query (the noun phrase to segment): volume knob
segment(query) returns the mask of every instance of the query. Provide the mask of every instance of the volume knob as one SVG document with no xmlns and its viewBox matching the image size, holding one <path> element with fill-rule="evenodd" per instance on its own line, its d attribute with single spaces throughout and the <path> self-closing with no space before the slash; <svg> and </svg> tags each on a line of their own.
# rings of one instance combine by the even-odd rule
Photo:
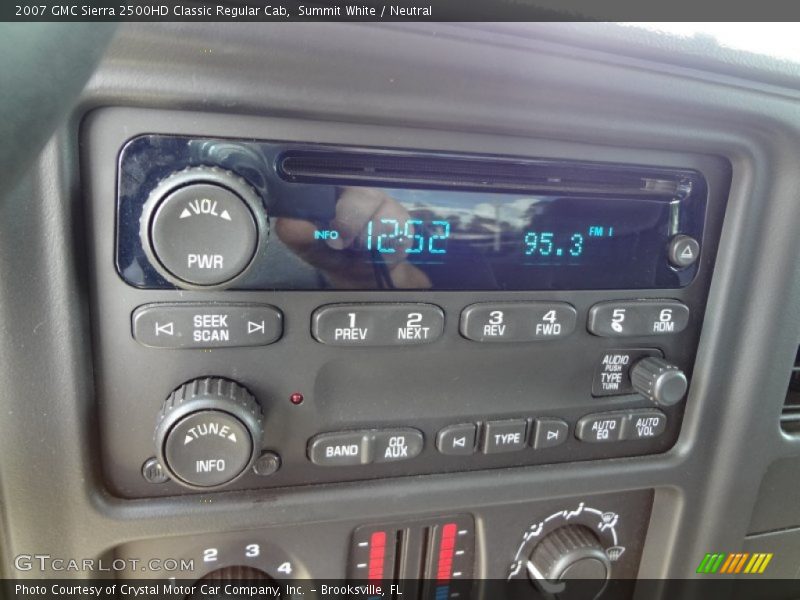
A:
<svg viewBox="0 0 800 600">
<path fill-rule="evenodd" d="M 670 406 L 682 401 L 688 387 L 688 381 L 683 371 L 678 367 L 659 357 L 648 357 L 642 359 L 635 364 L 631 370 L 631 383 L 636 391 L 656 404 L 662 406 Z"/>
<path fill-rule="evenodd" d="M 232 381 L 216 377 L 208 377 L 189 382 L 176 389 L 165 401 L 159 416 L 155 431 L 156 453 L 158 460 L 174 481 L 192 489 L 211 489 L 226 485 L 243 475 L 252 464 L 260 448 L 263 430 L 261 410 L 254 397 L 242 386 Z"/>
<path fill-rule="evenodd" d="M 262 200 L 246 181 L 232 172 L 213 167 L 190 167 L 167 177 L 154 188 L 143 207 L 140 223 L 140 237 L 143 248 L 152 266 L 167 280 L 179 287 L 190 289 L 218 289 L 228 287 L 240 280 L 251 267 L 265 246 L 268 230 L 268 222 Z"/>
</svg>

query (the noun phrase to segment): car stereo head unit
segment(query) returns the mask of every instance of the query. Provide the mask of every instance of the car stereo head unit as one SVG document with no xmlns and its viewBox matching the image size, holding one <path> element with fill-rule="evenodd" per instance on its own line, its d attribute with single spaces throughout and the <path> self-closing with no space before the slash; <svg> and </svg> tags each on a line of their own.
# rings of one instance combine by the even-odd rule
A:
<svg viewBox="0 0 800 600">
<path fill-rule="evenodd" d="M 693 280 L 703 238 L 707 191 L 704 177 L 696 171 L 570 161 L 551 161 L 502 157 L 409 152 L 173 136 L 149 135 L 132 139 L 120 155 L 116 266 L 127 283 L 144 288 L 303 290 L 331 289 L 533 290 L 663 289 L 684 287 Z"/>
<path fill-rule="evenodd" d="M 667 452 L 680 436 L 730 182 L 730 165 L 718 157 L 475 134 L 349 126 L 330 131 L 322 124 L 291 120 L 125 110 L 103 111 L 87 122 L 85 143 L 96 385 L 103 473 L 112 494 L 133 498 L 353 481 L 365 479 L 600 460 Z M 416 144 L 425 150 L 380 147 L 387 140 Z"/>
</svg>

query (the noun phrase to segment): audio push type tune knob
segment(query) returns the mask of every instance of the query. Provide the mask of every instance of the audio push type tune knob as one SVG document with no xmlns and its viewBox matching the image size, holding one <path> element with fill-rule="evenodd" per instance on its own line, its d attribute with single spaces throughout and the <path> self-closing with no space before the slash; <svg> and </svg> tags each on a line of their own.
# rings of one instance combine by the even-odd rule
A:
<svg viewBox="0 0 800 600">
<path fill-rule="evenodd" d="M 212 489 L 227 485 L 241 476 L 250 468 L 260 449 L 263 430 L 261 409 L 251 394 L 239 384 L 222 378 L 208 377 L 189 382 L 181 386 L 166 399 L 159 415 L 155 432 L 156 456 L 172 479 L 178 483 L 193 489 Z"/>
<path fill-rule="evenodd" d="M 179 287 L 189 289 L 219 289 L 231 286 L 245 275 L 265 246 L 268 233 L 268 221 L 262 200 L 245 180 L 231 172 L 214 167 L 193 167 L 171 174 L 154 188 L 143 207 L 140 223 L 141 244 L 152 266 L 167 280 Z"/>
<path fill-rule="evenodd" d="M 688 382 L 685 374 L 680 368 L 659 357 L 646 357 L 637 362 L 632 368 L 630 373 L 631 383 L 634 389 L 640 394 L 660 406 L 671 406 L 681 401 L 685 395 L 688 387 Z"/>
<path fill-rule="evenodd" d="M 591 599 L 597 597 L 605 588 L 611 572 L 611 564 L 604 548 L 597 536 L 588 527 L 581 525 L 567 525 L 558 528 L 546 535 L 533 549 L 529 557 L 527 568 L 530 578 L 539 589 L 549 595 L 562 599 L 582 598 Z"/>
</svg>

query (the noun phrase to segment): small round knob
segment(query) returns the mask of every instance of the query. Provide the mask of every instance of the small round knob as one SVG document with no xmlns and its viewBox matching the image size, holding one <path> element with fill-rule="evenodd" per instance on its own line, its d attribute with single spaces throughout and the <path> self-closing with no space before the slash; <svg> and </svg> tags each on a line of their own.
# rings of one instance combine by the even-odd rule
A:
<svg viewBox="0 0 800 600">
<path fill-rule="evenodd" d="M 250 566 L 236 565 L 214 570 L 195 582 L 193 587 L 195 592 L 188 596 L 186 600 L 252 600 L 253 596 L 247 592 L 252 588 L 275 584 L 273 578 L 263 571 Z M 233 590 L 226 591 L 227 584 L 232 584 Z"/>
<path fill-rule="evenodd" d="M 263 430 L 261 409 L 251 394 L 239 384 L 222 378 L 209 377 L 192 381 L 181 386 L 166 399 L 159 415 L 155 432 L 156 454 L 159 461 L 174 481 L 192 489 L 211 489 L 227 485 L 245 473 L 252 464 L 260 448 Z"/>
<path fill-rule="evenodd" d="M 241 278 L 249 269 L 266 242 L 268 224 L 263 203 L 258 195 L 245 180 L 230 172 L 214 167 L 193 167 L 170 175 L 154 188 L 143 207 L 140 223 L 140 236 L 143 249 L 154 268 L 167 280 L 179 287 L 189 289 L 218 289 L 230 286 Z"/>
<path fill-rule="evenodd" d="M 560 598 L 574 597 L 593 598 L 602 591 L 611 572 L 611 564 L 600 541 L 588 527 L 581 525 L 568 525 L 559 528 L 546 535 L 534 548 L 529 558 L 528 571 L 535 584 L 545 592 L 556 595 Z M 566 580 L 583 580 L 587 583 L 583 585 L 563 585 Z"/>
<path fill-rule="evenodd" d="M 631 370 L 631 383 L 636 391 L 656 404 L 662 406 L 670 406 L 682 401 L 688 387 L 688 382 L 686 376 L 680 368 L 659 357 L 648 357 L 642 359 L 635 364 Z"/>
</svg>

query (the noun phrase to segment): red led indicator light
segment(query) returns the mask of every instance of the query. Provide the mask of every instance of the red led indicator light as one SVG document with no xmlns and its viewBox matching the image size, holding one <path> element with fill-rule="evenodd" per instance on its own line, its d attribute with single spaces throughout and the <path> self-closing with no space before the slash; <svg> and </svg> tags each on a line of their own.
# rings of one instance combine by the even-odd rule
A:
<svg viewBox="0 0 800 600">
<path fill-rule="evenodd" d="M 450 580 L 452 573 L 456 534 L 457 534 L 457 527 L 455 523 L 448 523 L 443 526 L 438 556 L 437 580 L 441 582 Z"/>
<path fill-rule="evenodd" d="M 299 405 L 303 402 L 304 398 L 303 394 L 299 393 L 300 392 L 295 392 L 290 395 L 290 402 L 295 405 Z"/>
<path fill-rule="evenodd" d="M 374 581 L 383 579 L 385 557 L 386 535 L 386 531 L 377 531 L 372 533 L 370 537 L 368 569 L 368 579 Z"/>
</svg>

